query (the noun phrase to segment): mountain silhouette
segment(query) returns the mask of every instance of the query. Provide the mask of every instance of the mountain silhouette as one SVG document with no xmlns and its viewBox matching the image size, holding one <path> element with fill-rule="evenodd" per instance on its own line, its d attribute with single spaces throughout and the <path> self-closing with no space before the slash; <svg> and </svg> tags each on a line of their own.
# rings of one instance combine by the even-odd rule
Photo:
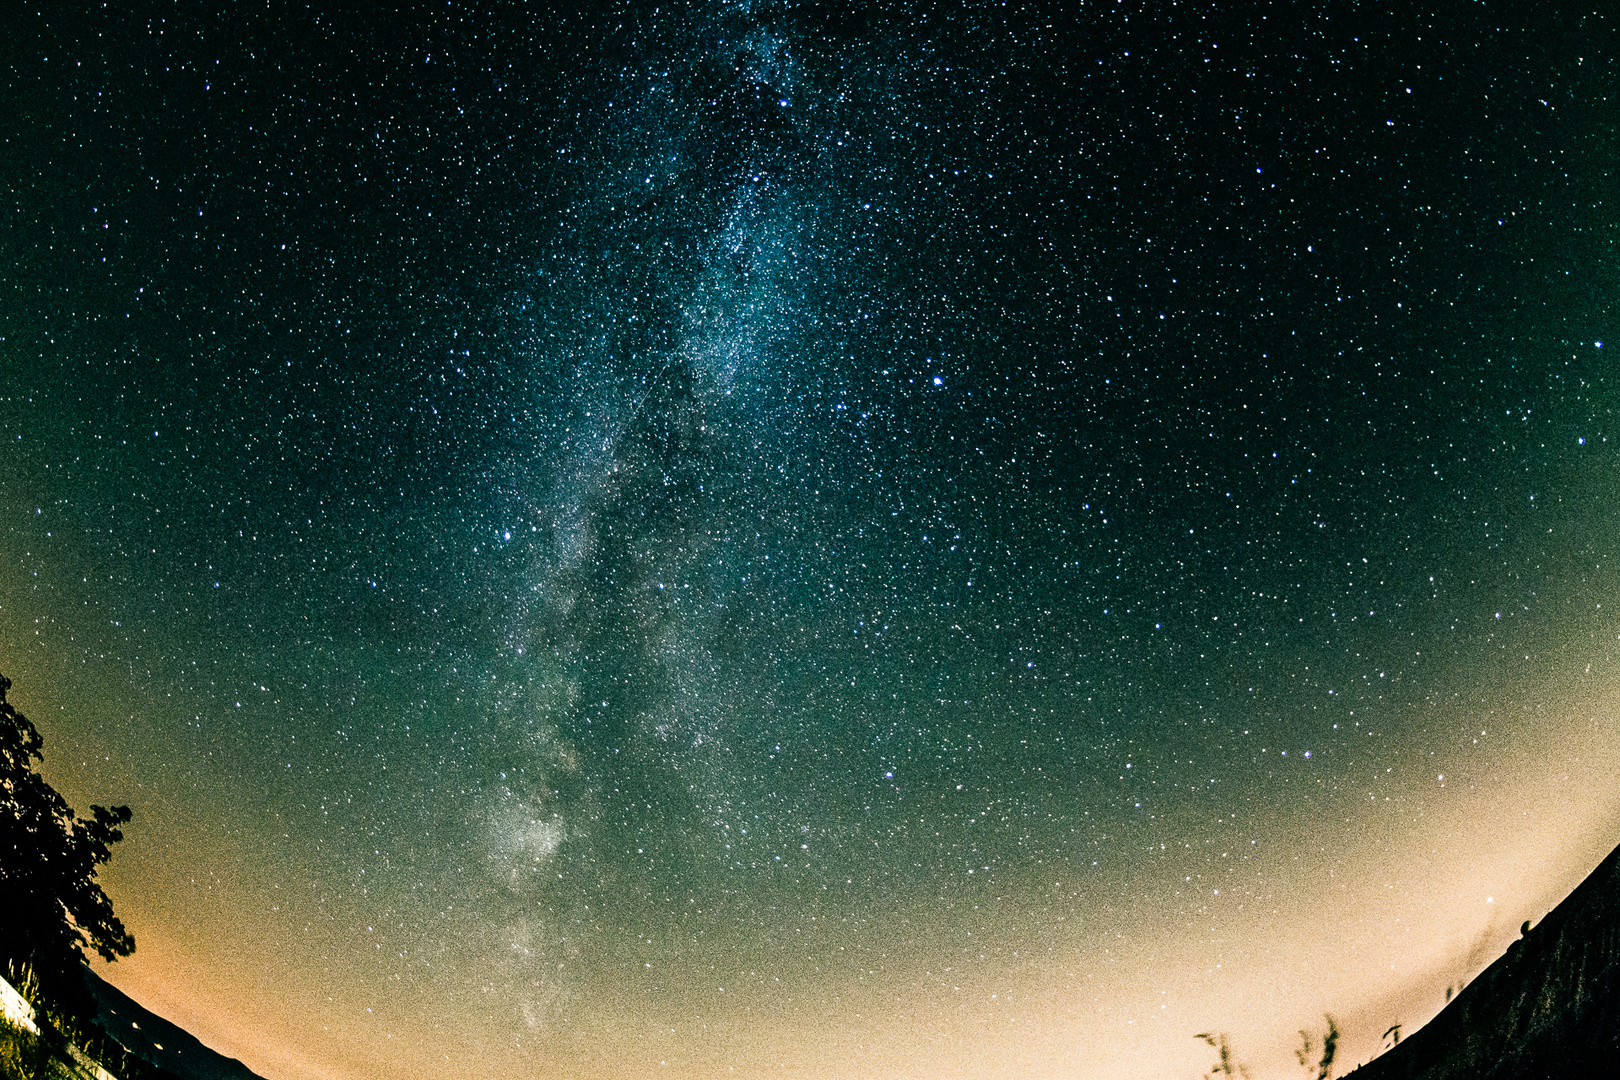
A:
<svg viewBox="0 0 1620 1080">
<path fill-rule="evenodd" d="M 86 967 L 83 971 L 86 987 L 96 1007 L 93 1024 L 136 1057 L 179 1080 L 263 1080 L 241 1062 L 218 1053 L 175 1024 L 152 1013 Z"/>
<path fill-rule="evenodd" d="M 1543 1080 L 1550 1078 L 1620 1076 L 1620 847 L 1616 849 L 1568 896 L 1534 928 L 1526 922 L 1522 937 L 1460 993 L 1432 1021 L 1380 1057 L 1346 1075 L 1346 1080 Z"/>
</svg>

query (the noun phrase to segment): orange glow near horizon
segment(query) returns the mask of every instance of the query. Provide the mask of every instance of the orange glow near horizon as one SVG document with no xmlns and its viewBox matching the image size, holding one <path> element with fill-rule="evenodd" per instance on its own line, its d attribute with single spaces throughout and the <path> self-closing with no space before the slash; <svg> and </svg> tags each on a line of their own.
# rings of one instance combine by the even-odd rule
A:
<svg viewBox="0 0 1620 1080">
<path fill-rule="evenodd" d="M 1205 903 L 1198 914 L 1131 906 L 1126 895 L 1082 901 L 1069 886 L 1030 883 L 942 920 L 921 904 L 840 963 L 800 965 L 787 977 L 681 970 L 648 982 L 590 978 L 577 1000 L 532 1008 L 523 1036 L 513 1039 L 502 1023 L 452 1022 L 454 990 L 430 985 L 383 986 L 376 998 L 353 989 L 327 1007 L 348 1023 L 311 1030 L 296 1019 L 310 1010 L 302 962 L 278 953 L 298 946 L 238 929 L 244 940 L 215 953 L 197 933 L 205 924 L 186 918 L 181 941 L 146 926 L 137 956 L 100 970 L 132 996 L 269 1077 L 381 1077 L 377 1061 L 407 1061 L 447 1077 L 485 1077 L 526 1070 L 548 1077 L 764 1077 L 807 1067 L 824 1076 L 900 1080 L 1018 1076 L 1111 1080 L 1193 1074 L 1211 1054 L 1192 1034 L 1207 1029 L 1224 1031 L 1256 1080 L 1291 1076 L 1299 1028 L 1319 1035 L 1330 1012 L 1343 1030 L 1339 1072 L 1378 1054 L 1384 1029 L 1397 1022 L 1409 1036 L 1444 1005 L 1444 990 L 1470 980 L 1518 936 L 1518 922 L 1542 917 L 1602 858 L 1617 827 L 1614 811 L 1580 803 L 1571 793 L 1598 791 L 1620 768 L 1612 709 L 1596 700 L 1567 708 L 1546 729 L 1554 735 L 1493 776 L 1467 776 L 1457 764 L 1448 782 L 1463 798 L 1431 797 L 1392 824 L 1375 807 L 1348 823 L 1350 833 L 1379 838 L 1306 876 L 1281 875 L 1267 892 L 1265 874 L 1228 907 Z M 1301 857 L 1313 836 L 1270 841 Z M 142 909 L 125 885 L 115 890 L 122 909 Z"/>
</svg>

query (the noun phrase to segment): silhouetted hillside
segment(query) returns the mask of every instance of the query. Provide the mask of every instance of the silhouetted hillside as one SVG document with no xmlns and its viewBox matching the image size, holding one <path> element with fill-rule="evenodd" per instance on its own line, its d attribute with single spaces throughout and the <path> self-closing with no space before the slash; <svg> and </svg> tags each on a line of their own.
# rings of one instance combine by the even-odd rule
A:
<svg viewBox="0 0 1620 1080">
<path fill-rule="evenodd" d="M 226 1057 L 209 1048 L 183 1029 L 151 1012 L 86 968 L 86 986 L 96 1005 L 94 1023 L 136 1057 L 180 1080 L 263 1080 L 238 1060 Z"/>
<path fill-rule="evenodd" d="M 1390 1051 L 1348 1075 L 1355 1080 L 1509 1080 L 1620 1075 L 1620 851 L 1618 847 L 1559 905 L 1470 984 L 1436 1018 Z"/>
</svg>

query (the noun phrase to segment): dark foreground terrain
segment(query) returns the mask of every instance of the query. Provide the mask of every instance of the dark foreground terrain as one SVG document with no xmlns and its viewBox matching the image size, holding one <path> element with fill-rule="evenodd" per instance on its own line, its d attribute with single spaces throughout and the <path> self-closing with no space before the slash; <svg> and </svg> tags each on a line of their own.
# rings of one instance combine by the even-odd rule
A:
<svg viewBox="0 0 1620 1080">
<path fill-rule="evenodd" d="M 1390 1051 L 1348 1075 L 1355 1080 L 1538 1080 L 1553 1078 L 1620 1076 L 1620 851 L 1618 847 L 1561 903 L 1465 988 L 1436 1018 Z"/>
<path fill-rule="evenodd" d="M 178 1026 L 152 1013 L 86 968 L 86 986 L 97 1008 L 93 1024 L 139 1059 L 177 1080 L 263 1080 L 241 1062 L 218 1053 Z"/>
</svg>

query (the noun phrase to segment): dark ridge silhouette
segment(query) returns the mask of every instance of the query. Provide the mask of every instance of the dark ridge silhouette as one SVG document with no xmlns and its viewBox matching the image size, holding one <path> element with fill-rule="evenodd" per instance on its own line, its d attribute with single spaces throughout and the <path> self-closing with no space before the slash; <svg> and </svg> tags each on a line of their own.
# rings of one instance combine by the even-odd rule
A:
<svg viewBox="0 0 1620 1080">
<path fill-rule="evenodd" d="M 152 1013 L 86 967 L 84 971 L 85 988 L 95 1005 L 94 1025 L 130 1053 L 162 1073 L 183 1080 L 263 1080 L 238 1060 L 227 1057 L 211 1049 L 180 1027 Z"/>
<path fill-rule="evenodd" d="M 1515 1080 L 1620 1075 L 1620 847 L 1615 850 L 1567 897 L 1535 927 L 1526 922 L 1522 937 L 1450 1001 L 1432 1021 L 1376 1059 L 1347 1075 L 1346 1080 Z"/>
</svg>

